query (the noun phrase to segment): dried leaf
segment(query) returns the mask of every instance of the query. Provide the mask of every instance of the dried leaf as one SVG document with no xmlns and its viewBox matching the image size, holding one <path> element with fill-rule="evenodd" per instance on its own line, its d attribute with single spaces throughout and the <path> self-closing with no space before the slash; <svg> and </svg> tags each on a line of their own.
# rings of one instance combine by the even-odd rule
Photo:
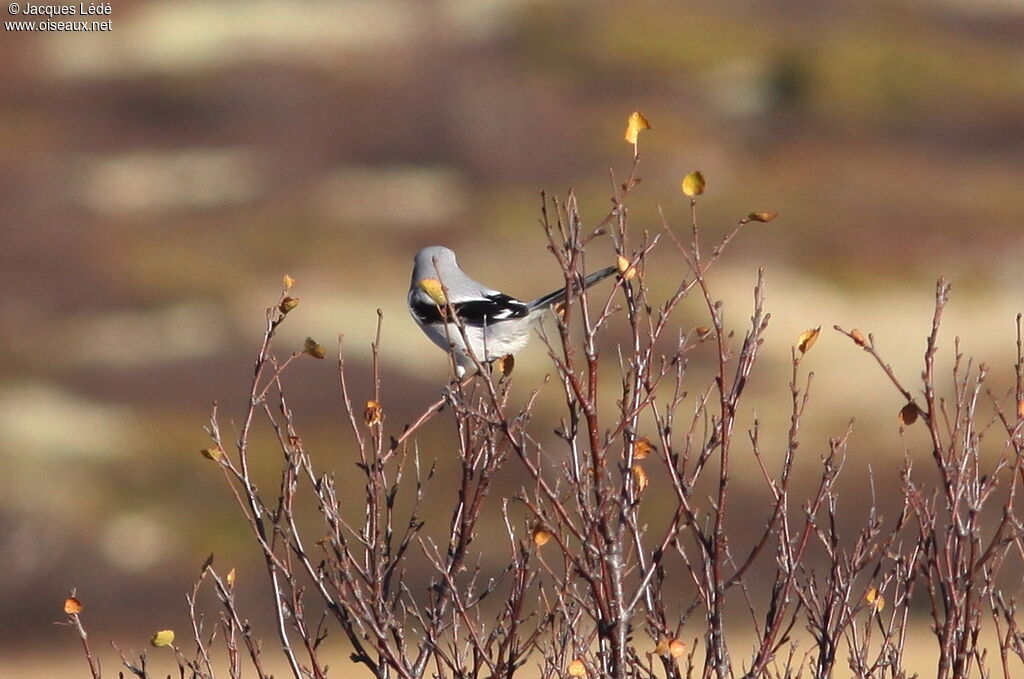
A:
<svg viewBox="0 0 1024 679">
<path fill-rule="evenodd" d="M 211 552 L 204 562 L 201 567 L 200 573 L 204 576 L 207 571 L 212 565 L 214 561 L 214 554 Z"/>
<path fill-rule="evenodd" d="M 299 302 L 299 298 L 293 298 L 289 296 L 286 296 L 279 305 L 279 310 L 283 315 L 288 313 L 298 306 Z"/>
<path fill-rule="evenodd" d="M 420 281 L 418 284 L 421 289 L 428 294 L 437 306 L 442 307 L 446 306 L 447 304 L 443 286 L 438 279 L 431 278 L 427 278 Z"/>
<path fill-rule="evenodd" d="M 236 580 L 236 568 L 231 568 L 225 577 L 225 581 L 228 588 L 233 588 Z"/>
<path fill-rule="evenodd" d="M 553 535 L 540 524 L 536 524 L 533 529 L 531 536 L 534 543 L 538 546 L 542 546 L 549 542 Z"/>
<path fill-rule="evenodd" d="M 881 612 L 884 608 L 885 604 L 885 600 L 875 587 L 871 587 L 866 594 L 865 598 L 868 604 L 872 606 L 876 612 Z"/>
<path fill-rule="evenodd" d="M 201 455 L 209 460 L 218 461 L 223 457 L 223 449 L 219 446 L 214 446 L 209 448 L 205 448 L 200 450 Z"/>
<path fill-rule="evenodd" d="M 914 403 L 912 402 L 907 404 L 899 411 L 898 418 L 901 424 L 908 426 L 913 424 L 918 419 L 919 413 L 919 407 Z"/>
<path fill-rule="evenodd" d="M 669 653 L 670 645 L 672 640 L 667 637 L 661 637 L 655 646 L 654 653 L 658 655 L 668 655 Z"/>
<path fill-rule="evenodd" d="M 632 467 L 632 471 L 636 488 L 638 493 L 642 493 L 649 485 L 649 477 L 647 473 L 640 464 L 634 464 Z"/>
<path fill-rule="evenodd" d="M 583 677 L 587 675 L 585 663 L 580 659 L 575 659 L 568 664 L 567 672 L 570 677 Z"/>
<path fill-rule="evenodd" d="M 636 269 L 634 265 L 631 265 L 630 261 L 624 257 L 618 255 L 617 260 L 617 268 L 624 280 L 630 280 L 636 276 Z"/>
<path fill-rule="evenodd" d="M 809 329 L 805 331 L 798 337 L 797 348 L 802 355 L 807 353 L 812 347 L 816 341 L 820 333 L 821 328 L 819 325 L 817 328 Z"/>
<path fill-rule="evenodd" d="M 656 451 L 657 449 L 646 436 L 634 441 L 633 448 L 633 458 L 636 460 L 642 460 L 649 456 L 650 453 Z"/>
<path fill-rule="evenodd" d="M 700 171 L 693 171 L 685 176 L 681 183 L 682 192 L 689 197 L 695 197 L 701 195 L 704 191 L 706 187 L 706 180 Z"/>
<path fill-rule="evenodd" d="M 150 644 L 155 647 L 166 647 L 172 645 L 175 637 L 173 630 L 168 629 L 157 632 L 150 640 Z"/>
<path fill-rule="evenodd" d="M 282 278 L 285 289 L 290 289 L 294 286 L 296 282 L 294 278 L 287 274 L 285 274 Z"/>
<path fill-rule="evenodd" d="M 311 337 L 307 337 L 304 344 L 304 352 L 317 359 L 324 359 L 326 355 L 326 351 L 324 347 L 319 344 Z"/>
<path fill-rule="evenodd" d="M 73 596 L 68 596 L 64 602 L 64 613 L 71 615 L 75 615 L 81 613 L 84 607 L 78 599 Z"/>
<path fill-rule="evenodd" d="M 676 639 L 669 644 L 669 655 L 674 658 L 677 659 L 684 657 L 687 652 L 687 648 L 684 642 Z"/>
<path fill-rule="evenodd" d="M 864 347 L 867 345 L 867 339 L 862 332 L 858 329 L 854 328 L 850 333 L 851 337 L 857 346 Z"/>
<path fill-rule="evenodd" d="M 764 212 L 751 212 L 745 217 L 739 220 L 740 225 L 748 223 L 752 221 L 756 222 L 765 223 L 769 222 L 775 219 L 779 214 L 775 212 L 766 211 Z"/>
<path fill-rule="evenodd" d="M 711 328 L 707 326 L 696 326 L 695 330 L 699 337 L 703 339 L 705 337 L 711 332 Z"/>
<path fill-rule="evenodd" d="M 381 404 L 373 400 L 367 400 L 364 411 L 364 421 L 367 426 L 370 426 L 378 424 L 382 422 L 384 418 L 383 410 Z"/>
<path fill-rule="evenodd" d="M 515 360 L 513 355 L 509 354 L 499 357 L 495 362 L 496 366 L 501 376 L 507 378 L 512 374 L 515 364 Z"/>
<path fill-rule="evenodd" d="M 636 146 L 638 143 L 639 132 L 652 127 L 640 111 L 634 111 L 629 117 L 624 137 L 627 142 Z"/>
<path fill-rule="evenodd" d="M 1024 399 L 1017 402 L 1017 414 L 1019 419 L 1024 419 Z"/>
</svg>

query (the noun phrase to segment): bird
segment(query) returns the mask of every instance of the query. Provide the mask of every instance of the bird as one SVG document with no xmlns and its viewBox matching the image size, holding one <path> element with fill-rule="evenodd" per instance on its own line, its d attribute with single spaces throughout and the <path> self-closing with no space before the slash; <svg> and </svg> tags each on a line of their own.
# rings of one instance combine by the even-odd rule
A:
<svg viewBox="0 0 1024 679">
<path fill-rule="evenodd" d="M 408 295 L 408 305 L 412 317 L 429 339 L 443 350 L 451 352 L 455 358 L 457 378 L 461 379 L 477 362 L 484 364 L 519 351 L 529 342 L 535 324 L 553 307 L 567 298 L 567 288 L 561 288 L 529 302 L 525 302 L 473 280 L 460 268 L 454 252 L 447 247 L 436 245 L 422 248 L 416 255 Z M 618 268 L 611 266 L 588 275 L 582 282 L 585 289 L 618 272 Z"/>
</svg>

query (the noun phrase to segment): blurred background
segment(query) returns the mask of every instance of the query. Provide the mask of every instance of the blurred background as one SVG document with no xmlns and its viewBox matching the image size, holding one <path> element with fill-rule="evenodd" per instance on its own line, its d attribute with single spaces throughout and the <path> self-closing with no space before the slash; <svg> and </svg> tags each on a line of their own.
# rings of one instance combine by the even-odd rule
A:
<svg viewBox="0 0 1024 679">
<path fill-rule="evenodd" d="M 368 348 L 379 307 L 384 314 L 383 366 L 388 423 L 397 430 L 436 397 L 447 373 L 443 355 L 416 330 L 404 307 L 412 254 L 425 244 L 450 244 L 469 274 L 520 297 L 532 298 L 560 284 L 538 223 L 541 189 L 559 197 L 575 187 L 584 219 L 596 223 L 610 206 L 610 168 L 621 181 L 633 154 L 621 136 L 630 111 L 642 110 L 653 126 L 640 136 L 642 182 L 630 199 L 633 234 L 660 229 L 659 205 L 674 228 L 685 230 L 689 214 L 678 180 L 699 168 L 709 181 L 699 212 L 708 238 L 719 237 L 751 210 L 777 210 L 779 219 L 743 231 L 711 278 L 733 328 L 746 323 L 757 267 L 765 266 L 772 325 L 752 396 L 773 456 L 785 439 L 789 347 L 808 326 L 826 328 L 806 364 L 817 376 L 804 434 L 809 479 L 827 438 L 858 418 L 846 473 L 861 496 L 869 469 L 892 488 L 903 449 L 896 420 L 900 396 L 832 324 L 871 331 L 903 380 L 917 379 L 938 275 L 955 284 L 943 348 L 949 365 L 953 334 L 962 335 L 964 352 L 989 362 L 1000 392 L 1012 377 L 1014 316 L 1021 309 L 1024 188 L 1024 4 L 1019 0 L 925 0 L 804 3 L 504 0 L 163 1 L 113 0 L 111 33 L 3 33 L 0 42 L 0 230 L 0 325 L 0 651 L 26 673 L 77 652 L 71 631 L 53 627 L 67 592 L 77 586 L 94 639 L 140 647 L 155 629 L 185 626 L 185 593 L 210 551 L 224 569 L 238 564 L 240 588 L 262 583 L 256 552 L 219 476 L 199 454 L 212 402 L 219 401 L 225 430 L 242 413 L 266 307 L 276 302 L 283 273 L 295 277 L 300 305 L 283 328 L 278 351 L 285 354 L 311 335 L 332 349 L 342 332 L 357 399 L 368 393 Z M 333 361 L 300 361 L 291 371 L 292 402 L 308 449 L 341 474 L 353 471 Z M 516 367 L 524 395 L 546 370 L 542 348 L 531 347 Z M 660 270 L 673 286 L 681 264 L 666 248 Z M 703 324 L 699 304 L 686 304 L 679 323 Z M 439 417 L 423 433 L 442 442 L 450 423 Z M 610 244 L 599 240 L 590 261 L 611 256 Z M 267 470 L 276 467 L 276 451 L 266 440 Z"/>
</svg>

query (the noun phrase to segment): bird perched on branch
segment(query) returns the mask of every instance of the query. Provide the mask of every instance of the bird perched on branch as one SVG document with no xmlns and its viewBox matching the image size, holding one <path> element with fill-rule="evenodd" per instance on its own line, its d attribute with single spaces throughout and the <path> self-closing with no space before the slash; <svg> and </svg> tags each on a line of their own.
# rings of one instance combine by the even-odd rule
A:
<svg viewBox="0 0 1024 679">
<path fill-rule="evenodd" d="M 567 299 L 567 288 L 562 288 L 529 302 L 524 302 L 475 281 L 462 271 L 452 250 L 442 246 L 429 246 L 416 253 L 408 298 L 410 313 L 429 339 L 446 351 L 452 351 L 456 362 L 457 373 L 460 378 L 475 364 L 469 352 L 482 364 L 517 352 L 527 344 L 535 324 L 555 305 Z M 617 267 L 608 267 L 583 278 L 583 288 L 588 288 L 617 272 Z"/>
</svg>

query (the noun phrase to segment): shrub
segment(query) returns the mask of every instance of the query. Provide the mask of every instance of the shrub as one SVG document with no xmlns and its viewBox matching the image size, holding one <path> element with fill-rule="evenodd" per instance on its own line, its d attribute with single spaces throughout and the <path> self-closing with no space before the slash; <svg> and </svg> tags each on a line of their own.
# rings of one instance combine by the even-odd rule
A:
<svg viewBox="0 0 1024 679">
<path fill-rule="evenodd" d="M 788 433 L 781 466 L 768 460 L 756 424 L 742 435 L 736 431 L 737 413 L 752 410 L 747 393 L 769 324 L 759 271 L 749 321 L 743 330 L 732 329 L 706 275 L 744 224 L 775 216 L 754 212 L 709 248 L 698 225 L 695 185 L 687 237 L 666 223 L 659 234 L 630 232 L 626 199 L 636 182 L 636 163 L 615 193 L 611 210 L 597 225 L 584 224 L 572 193 L 564 201 L 544 199 L 541 221 L 551 256 L 573 294 L 541 332 L 560 405 L 554 435 L 535 423 L 539 389 L 514 398 L 511 361 L 454 383 L 398 433 L 391 428 L 381 388 L 380 330 L 372 351 L 373 383 L 354 387 L 342 356 L 337 365 L 366 512 L 346 515 L 335 478 L 351 469 L 326 470 L 304 446 L 286 397 L 285 370 L 297 359 L 325 354 L 315 341 L 281 361 L 274 352 L 275 333 L 294 307 L 286 290 L 269 311 L 242 424 L 234 441 L 224 438 L 215 407 L 208 429 L 212 444 L 204 453 L 220 468 L 266 566 L 279 645 L 295 678 L 328 676 L 323 640 L 340 632 L 365 675 L 377 677 L 512 677 L 528 671 L 539 677 L 831 677 L 843 663 L 858 677 L 905 677 L 908 632 L 926 610 L 938 648 L 937 677 L 1012 676 L 1024 656 L 1015 603 L 1022 546 L 1015 497 L 1020 483 L 1024 382 L 1019 316 L 1015 385 L 1003 395 L 987 387 L 987 368 L 956 356 L 951 394 L 940 396 L 935 365 L 941 321 L 951 287 L 940 279 L 920 384 L 905 385 L 879 353 L 873 337 L 836 327 L 872 358 L 905 400 L 900 423 L 928 429 L 932 466 L 917 470 L 904 455 L 899 513 L 887 521 L 866 498 L 866 520 L 856 532 L 845 534 L 837 517 L 838 485 L 851 431 L 842 432 L 818 455 L 797 454 L 812 382 L 802 363 L 819 329 L 802 334 L 792 349 Z M 265 676 L 263 649 L 239 610 L 232 578 L 207 563 L 188 600 L 193 624 L 187 645 L 154 639 L 173 648 L 181 677 L 213 678 L 215 648 L 226 654 L 229 676 Z M 277 484 L 258 487 L 251 471 L 250 434 L 257 425 L 273 429 L 282 463 Z M 742 505 L 731 479 L 738 457 L 758 467 L 770 500 L 765 506 Z M 580 290 L 586 264 L 610 242 L 622 272 L 613 286 Z M 447 416 L 455 428 L 446 449 L 428 460 L 416 440 L 425 422 Z M 693 376 L 689 361 L 699 347 L 713 355 L 713 377 L 703 381 Z M 681 302 L 692 298 L 701 304 L 708 320 L 688 328 L 679 320 Z M 212 587 L 220 607 L 212 626 L 197 609 L 197 592 Z M 681 273 L 654 269 L 649 255 L 660 248 L 678 258 Z M 101 676 L 76 607 L 68 617 L 79 633 L 94 677 Z M 807 493 L 793 486 L 796 464 L 817 474 Z M 436 466 L 453 468 L 456 481 L 449 490 L 434 486 Z M 132 660 L 121 654 L 128 673 L 148 678 L 145 653 Z M 449 508 L 444 516 L 423 509 L 432 493 Z M 673 287 L 657 300 L 649 282 L 657 275 Z M 503 526 L 503 540 L 480 540 L 484 526 Z M 738 511 L 753 537 L 729 532 Z M 521 480 L 518 487 L 494 482 L 505 469 Z M 979 403 L 991 402 L 993 417 L 979 415 Z M 983 442 L 997 453 L 990 462 L 981 456 Z"/>
</svg>

